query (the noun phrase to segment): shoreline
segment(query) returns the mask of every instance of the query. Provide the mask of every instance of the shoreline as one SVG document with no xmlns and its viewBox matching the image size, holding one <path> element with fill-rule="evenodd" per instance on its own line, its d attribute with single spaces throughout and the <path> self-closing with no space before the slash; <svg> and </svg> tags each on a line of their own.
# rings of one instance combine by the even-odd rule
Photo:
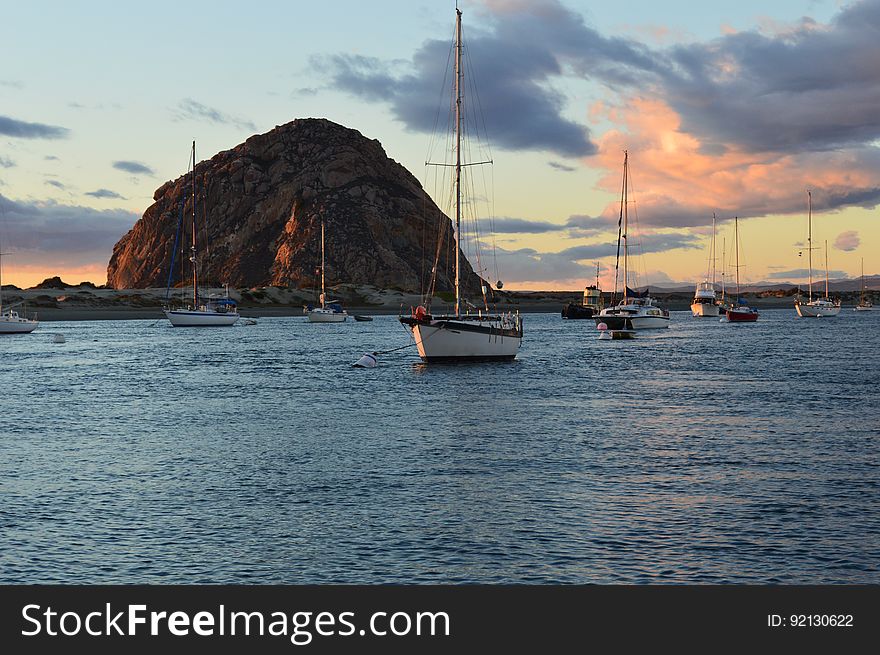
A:
<svg viewBox="0 0 880 655">
<path fill-rule="evenodd" d="M 3 291 L 4 307 L 21 303 L 20 312 L 44 322 L 105 320 L 164 320 L 162 309 L 166 302 L 166 289 L 106 289 L 84 284 L 74 287 L 23 290 L 6 287 Z M 237 302 L 239 311 L 243 318 L 285 317 L 303 316 L 303 305 L 316 302 L 316 290 L 276 287 L 229 290 L 229 296 Z M 350 315 L 400 315 L 421 304 L 421 295 L 393 289 L 382 289 L 366 285 L 340 285 L 329 290 L 331 297 L 340 301 Z M 496 291 L 494 312 L 518 311 L 522 313 L 560 313 L 565 305 L 571 302 L 579 304 L 582 298 L 582 291 Z M 777 292 L 770 294 L 743 294 L 750 304 L 759 309 L 794 308 L 794 293 Z M 660 306 L 673 311 L 689 311 L 692 293 L 658 293 L 653 295 Z M 432 305 L 436 314 L 451 312 L 453 307 L 451 295 L 444 293 L 434 297 Z M 847 297 L 853 294 L 841 293 L 845 307 L 856 304 L 857 299 Z M 207 289 L 204 294 L 218 297 L 225 295 L 225 289 Z"/>
</svg>

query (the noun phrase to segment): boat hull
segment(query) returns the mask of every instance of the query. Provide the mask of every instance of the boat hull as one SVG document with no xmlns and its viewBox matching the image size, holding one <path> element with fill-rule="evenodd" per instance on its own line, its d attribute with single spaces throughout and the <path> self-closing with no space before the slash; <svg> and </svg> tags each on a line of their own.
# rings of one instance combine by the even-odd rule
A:
<svg viewBox="0 0 880 655">
<path fill-rule="evenodd" d="M 643 316 L 627 314 L 601 314 L 594 316 L 595 323 L 605 323 L 609 330 L 619 330 L 626 329 L 626 324 L 628 320 L 632 329 L 637 330 L 663 329 L 669 327 L 671 319 L 667 316 Z"/>
<path fill-rule="evenodd" d="M 515 359 L 522 342 L 522 330 L 502 328 L 499 324 L 474 321 L 451 320 L 417 320 L 403 317 L 400 321 L 410 327 L 422 360 L 428 362 L 501 361 Z"/>
<path fill-rule="evenodd" d="M 830 317 L 837 316 L 841 310 L 840 306 L 818 306 L 806 304 L 796 304 L 796 308 L 797 312 L 800 317 Z"/>
<path fill-rule="evenodd" d="M 337 312 L 318 310 L 312 310 L 308 312 L 308 321 L 314 323 L 337 323 L 344 322 L 348 316 L 346 312 Z"/>
<path fill-rule="evenodd" d="M 596 312 L 593 307 L 589 307 L 572 303 L 568 303 L 562 310 L 561 314 L 563 319 L 592 319 Z"/>
<path fill-rule="evenodd" d="M 854 307 L 854 311 L 874 311 L 875 308 L 872 306 L 857 305 L 859 306 Z"/>
<path fill-rule="evenodd" d="M 174 327 L 225 327 L 232 326 L 240 317 L 238 313 L 234 312 L 218 313 L 220 312 L 209 312 L 186 310 L 164 310 L 165 315 Z"/>
<path fill-rule="evenodd" d="M 726 312 L 726 315 L 728 322 L 756 322 L 759 315 L 757 311 L 747 310 L 741 310 L 731 309 Z"/>
<path fill-rule="evenodd" d="M 32 332 L 40 324 L 36 321 L 24 320 L 6 320 L 0 319 L 0 334 L 23 334 Z"/>
<path fill-rule="evenodd" d="M 720 314 L 720 310 L 718 305 L 713 303 L 700 303 L 696 302 L 691 305 L 692 316 L 697 317 L 718 317 Z"/>
</svg>

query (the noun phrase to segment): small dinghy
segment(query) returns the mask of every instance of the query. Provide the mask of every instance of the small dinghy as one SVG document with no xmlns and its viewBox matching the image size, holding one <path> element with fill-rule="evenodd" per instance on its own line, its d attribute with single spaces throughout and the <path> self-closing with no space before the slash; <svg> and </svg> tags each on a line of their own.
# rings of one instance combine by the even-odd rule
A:
<svg viewBox="0 0 880 655">
<path fill-rule="evenodd" d="M 351 366 L 358 368 L 372 368 L 377 366 L 377 358 L 374 354 L 366 353 L 356 362 Z"/>
<path fill-rule="evenodd" d="M 354 315 L 354 320 L 357 321 L 362 322 L 371 321 L 374 319 L 370 316 L 360 315 Z"/>
</svg>

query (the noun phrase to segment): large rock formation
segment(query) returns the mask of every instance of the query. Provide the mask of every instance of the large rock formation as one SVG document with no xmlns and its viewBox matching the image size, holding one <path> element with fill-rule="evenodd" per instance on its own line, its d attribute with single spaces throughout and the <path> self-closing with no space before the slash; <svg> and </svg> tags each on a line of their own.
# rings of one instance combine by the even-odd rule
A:
<svg viewBox="0 0 880 655">
<path fill-rule="evenodd" d="M 254 137 L 197 165 L 195 170 L 200 249 L 199 274 L 203 282 L 241 287 L 268 286 L 314 286 L 320 262 L 320 227 L 322 218 L 326 229 L 327 283 L 365 284 L 421 292 L 430 273 L 441 225 L 445 235 L 438 267 L 437 291 L 451 289 L 455 272 L 451 224 L 410 172 L 387 156 L 379 142 L 367 139 L 358 132 L 323 119 L 300 119 Z M 115 288 L 159 287 L 166 285 L 181 209 L 184 213 L 183 249 L 178 249 L 177 262 L 190 239 L 192 176 L 186 174 L 161 186 L 154 194 L 155 203 L 115 246 L 108 267 L 108 286 Z M 479 280 L 464 258 L 463 283 L 469 289 L 478 288 Z M 173 282 L 179 284 L 192 278 L 176 264 Z"/>
</svg>

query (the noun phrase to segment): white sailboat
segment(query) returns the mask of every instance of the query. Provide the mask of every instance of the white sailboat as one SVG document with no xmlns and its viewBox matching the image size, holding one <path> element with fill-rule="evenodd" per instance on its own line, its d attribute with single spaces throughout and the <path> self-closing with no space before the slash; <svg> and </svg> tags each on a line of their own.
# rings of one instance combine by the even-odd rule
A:
<svg viewBox="0 0 880 655">
<path fill-rule="evenodd" d="M 462 146 L 462 121 L 464 117 L 462 103 L 463 88 L 461 11 L 456 7 L 456 29 L 454 62 L 455 88 L 455 158 L 454 165 L 455 223 L 454 241 L 455 255 L 455 310 L 453 315 L 433 316 L 428 305 L 430 295 L 426 295 L 426 303 L 414 309 L 410 316 L 400 316 L 399 321 L 410 329 L 422 360 L 428 362 L 456 362 L 472 360 L 507 360 L 514 359 L 521 345 L 523 337 L 522 321 L 518 313 L 490 314 L 485 284 L 482 289 L 486 312 L 480 311 L 476 313 L 462 312 L 460 247 L 462 204 L 462 167 L 485 162 L 464 162 Z M 435 265 L 433 275 L 437 275 Z"/>
<path fill-rule="evenodd" d="M 239 318 L 235 301 L 229 298 L 228 287 L 224 298 L 201 297 L 198 285 L 196 202 L 195 174 L 196 158 L 195 141 L 192 142 L 192 219 L 191 223 L 192 237 L 189 260 L 192 265 L 192 300 L 191 304 L 181 307 L 166 306 L 163 311 L 173 327 L 215 327 L 232 326 Z"/>
<path fill-rule="evenodd" d="M 8 305 L 4 309 L 2 293 L 2 257 L 4 253 L 0 252 L 0 334 L 17 334 L 30 333 L 38 327 L 39 323 L 35 318 L 28 318 L 19 314 L 14 308 L 22 304 L 22 301 Z"/>
<path fill-rule="evenodd" d="M 339 302 L 332 300 L 328 302 L 326 299 L 325 280 L 325 235 L 324 222 L 322 218 L 321 223 L 321 282 L 320 307 L 314 307 L 310 306 L 306 307 L 309 322 L 322 323 L 331 323 L 344 322 L 348 315 Z"/>
<path fill-rule="evenodd" d="M 716 217 L 713 211 L 713 229 L 709 252 L 709 261 L 705 280 L 697 284 L 693 301 L 691 305 L 691 309 L 693 317 L 715 317 L 719 316 L 719 304 L 716 297 L 715 283 L 716 275 L 716 268 L 715 264 L 716 260 L 715 252 L 716 236 Z M 711 271 L 711 282 L 709 281 Z"/>
<path fill-rule="evenodd" d="M 796 311 L 800 317 L 829 317 L 838 315 L 842 306 L 839 300 L 835 301 L 830 298 L 829 293 L 828 267 L 827 260 L 827 240 L 825 252 L 825 264 L 826 276 L 824 297 L 813 300 L 812 287 L 812 253 L 813 249 L 812 242 L 811 214 L 812 212 L 811 193 L 808 189 L 808 243 L 809 279 L 809 299 L 807 303 L 803 302 L 799 294 L 795 301 Z"/>
<path fill-rule="evenodd" d="M 867 288 L 864 279 L 864 261 L 862 257 L 861 262 L 861 272 L 860 295 L 860 303 L 854 307 L 854 311 L 871 311 L 875 309 L 867 294 Z"/>
<path fill-rule="evenodd" d="M 624 296 L 618 303 L 600 311 L 594 318 L 597 324 L 604 323 L 609 330 L 633 329 L 638 330 L 666 328 L 671 324 L 669 311 L 656 305 L 656 301 L 648 295 L 647 290 L 640 295 L 628 287 L 628 191 L 629 183 L 628 160 L 628 151 L 624 151 L 623 182 L 619 223 L 620 228 L 618 240 L 618 261 L 615 267 L 616 272 L 618 267 L 621 240 L 623 245 L 624 281 Z M 617 275 L 615 275 L 615 295 L 617 291 Z"/>
</svg>

